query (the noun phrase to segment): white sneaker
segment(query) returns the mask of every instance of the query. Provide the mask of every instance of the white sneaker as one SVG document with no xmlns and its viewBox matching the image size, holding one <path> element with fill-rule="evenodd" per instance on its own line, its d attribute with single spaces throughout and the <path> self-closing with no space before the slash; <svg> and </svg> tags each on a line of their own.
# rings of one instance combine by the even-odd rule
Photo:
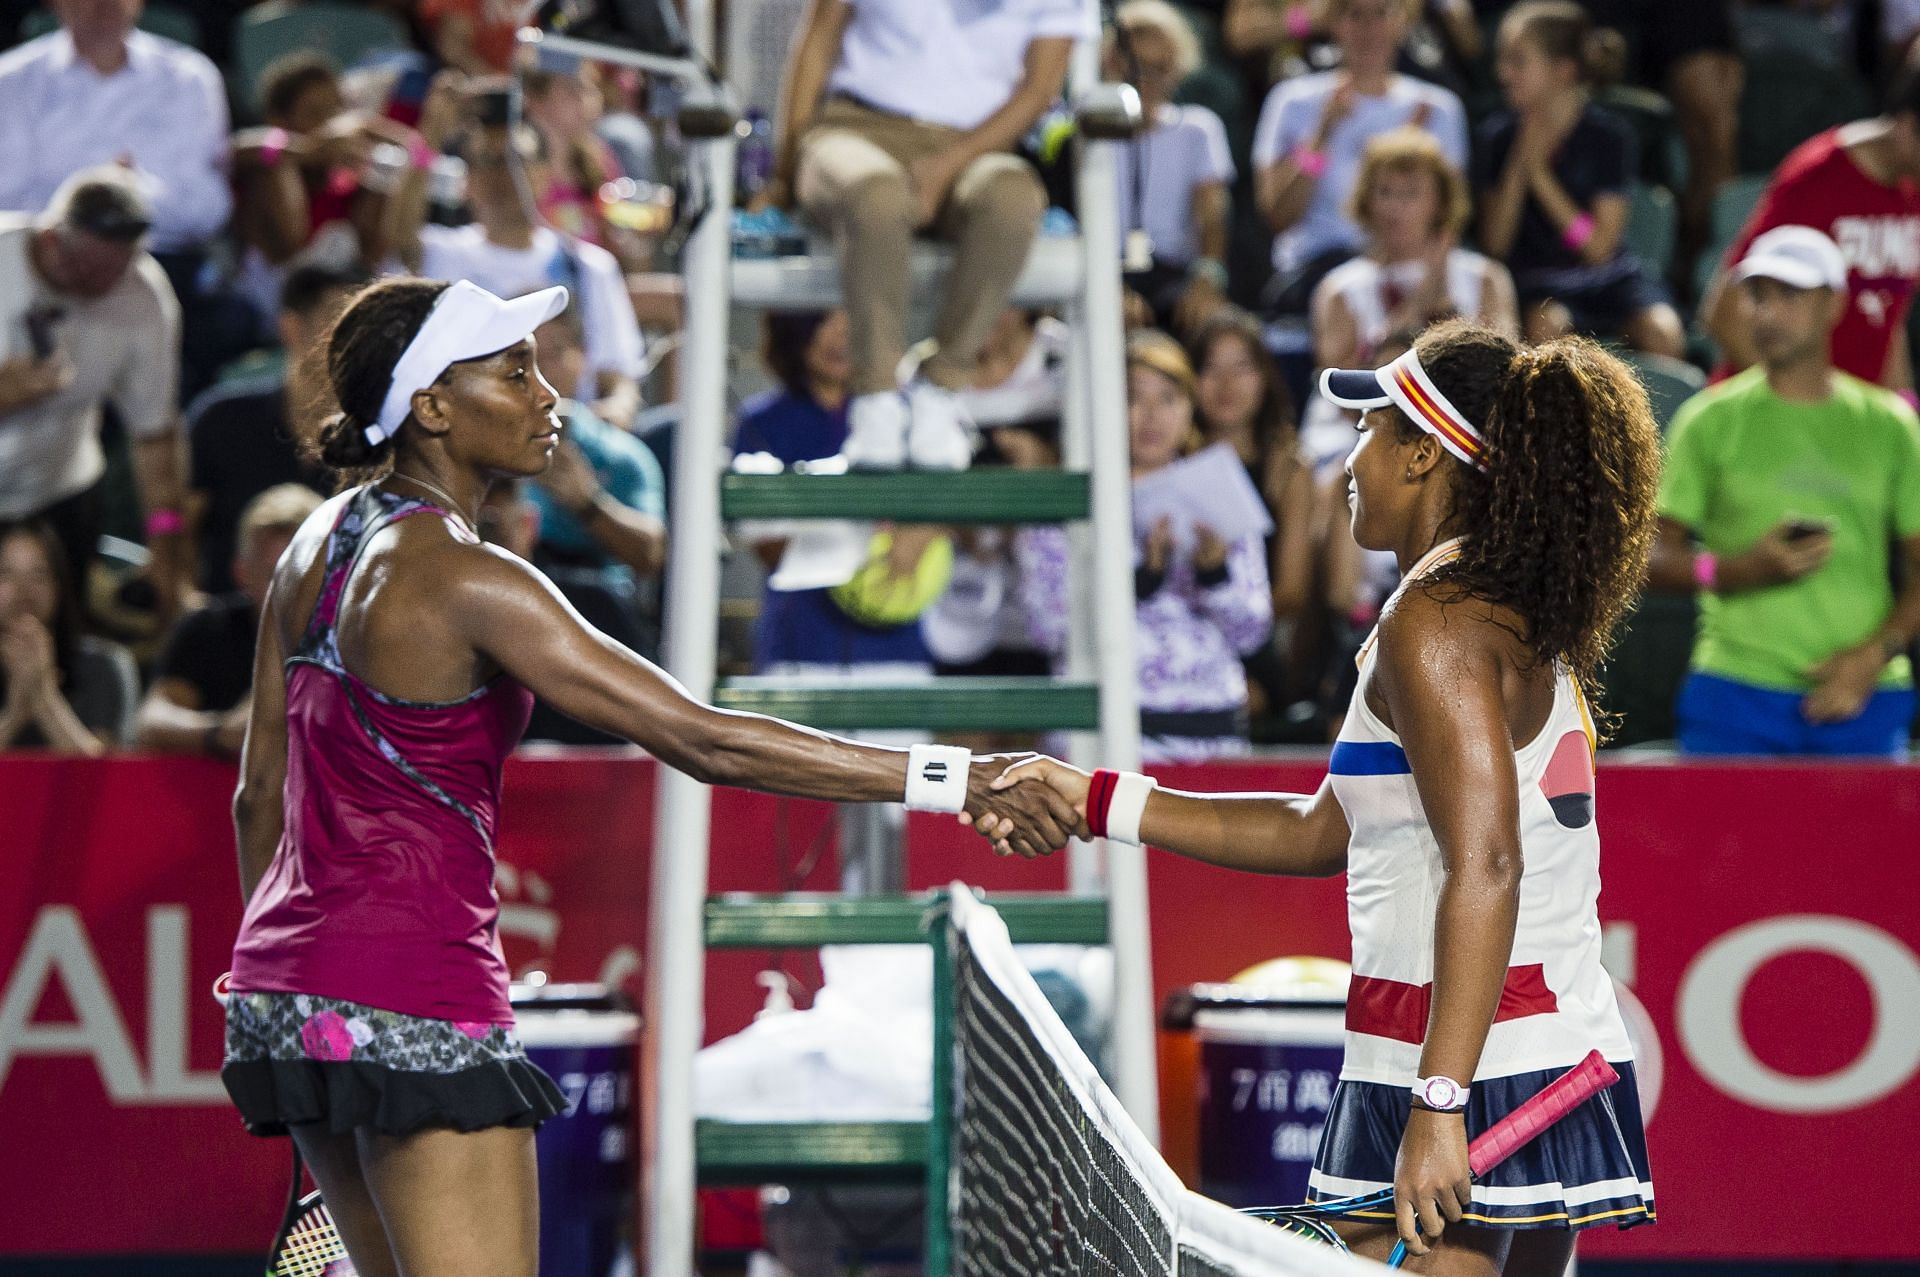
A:
<svg viewBox="0 0 1920 1277">
<path fill-rule="evenodd" d="M 925 379 L 917 379 L 908 386 L 906 397 L 910 418 L 907 441 L 908 461 L 915 470 L 957 472 L 969 469 L 973 455 L 972 422 L 969 413 L 957 394 Z"/>
<path fill-rule="evenodd" d="M 898 391 L 860 394 L 852 399 L 848 412 L 849 433 L 841 451 L 849 470 L 898 471 L 905 467 L 907 459 L 908 402 Z"/>
</svg>

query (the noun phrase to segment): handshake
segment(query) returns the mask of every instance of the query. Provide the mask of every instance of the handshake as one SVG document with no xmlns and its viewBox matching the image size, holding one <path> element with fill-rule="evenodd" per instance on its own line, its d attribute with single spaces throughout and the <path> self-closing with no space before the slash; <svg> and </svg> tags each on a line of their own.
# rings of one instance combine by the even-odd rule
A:
<svg viewBox="0 0 1920 1277">
<path fill-rule="evenodd" d="M 997 855 L 1046 856 L 1062 848 L 1070 837 L 1092 838 L 1086 812 L 1092 777 L 1088 773 L 1040 753 L 975 755 L 968 773 L 966 806 L 957 819 L 990 840 Z"/>
</svg>

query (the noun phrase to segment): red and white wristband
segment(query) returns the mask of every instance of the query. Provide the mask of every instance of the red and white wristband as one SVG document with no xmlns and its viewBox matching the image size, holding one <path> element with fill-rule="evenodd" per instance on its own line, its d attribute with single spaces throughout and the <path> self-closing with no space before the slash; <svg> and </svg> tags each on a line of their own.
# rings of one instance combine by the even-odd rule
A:
<svg viewBox="0 0 1920 1277">
<path fill-rule="evenodd" d="M 1086 815 L 1089 827 L 1094 836 L 1135 845 L 1141 843 L 1140 826 L 1148 797 L 1158 784 L 1153 778 L 1139 773 L 1100 769 L 1093 773 L 1088 794 Z"/>
</svg>

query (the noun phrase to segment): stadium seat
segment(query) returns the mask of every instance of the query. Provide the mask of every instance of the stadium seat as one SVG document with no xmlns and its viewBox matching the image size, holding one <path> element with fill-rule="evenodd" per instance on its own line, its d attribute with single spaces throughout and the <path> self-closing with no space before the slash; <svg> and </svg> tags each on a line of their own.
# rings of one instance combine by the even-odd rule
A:
<svg viewBox="0 0 1920 1277">
<path fill-rule="evenodd" d="M 1695 605 L 1691 595 L 1645 594 L 1626 621 L 1605 669 L 1601 702 L 1607 712 L 1620 716 L 1611 745 L 1624 747 L 1668 740 L 1675 736 L 1674 701 L 1689 664 L 1695 625 Z"/>
<path fill-rule="evenodd" d="M 1789 152 L 1814 134 L 1871 112 L 1868 90 L 1856 75 L 1803 53 L 1787 48 L 1766 48 L 1749 55 L 1739 113 L 1738 171 L 1750 174 L 1771 172 Z"/>
<path fill-rule="evenodd" d="M 1815 59 L 1835 68 L 1844 68 L 1853 53 L 1850 34 L 1842 25 L 1830 22 L 1822 15 L 1780 5 L 1741 4 L 1734 11 L 1737 41 L 1743 56 L 1750 59 L 1759 55 L 1785 50 L 1801 57 Z"/>
<path fill-rule="evenodd" d="M 366 7 L 327 0 L 270 0 L 243 13 L 234 31 L 234 71 L 239 99 L 249 108 L 258 109 L 257 86 L 264 70 L 282 56 L 302 50 L 325 53 L 346 69 L 372 54 L 392 50 L 404 51 L 412 47 L 406 29 L 395 17 Z"/>
<path fill-rule="evenodd" d="M 1632 367 L 1646 389 L 1657 421 L 1663 433 L 1682 403 L 1706 387 L 1705 375 L 1692 364 L 1665 356 L 1630 350 L 1620 350 L 1620 357 Z"/>
<path fill-rule="evenodd" d="M 197 48 L 203 43 L 200 22 L 192 12 L 163 3 L 145 5 L 138 22 L 138 29 Z M 22 19 L 19 29 L 19 39 L 23 41 L 39 37 L 59 28 L 58 18 L 46 8 L 36 8 Z"/>
<path fill-rule="evenodd" d="M 1655 277 L 1666 278 L 1672 267 L 1678 227 L 1674 196 L 1664 187 L 1636 181 L 1631 189 L 1629 218 L 1625 232 L 1626 245 L 1649 269 Z"/>
<path fill-rule="evenodd" d="M 1639 151 L 1639 180 L 1673 190 L 1684 185 L 1686 174 L 1686 155 L 1675 120 L 1673 108 L 1667 98 L 1652 89 L 1629 85 L 1613 85 L 1597 92 L 1594 98 L 1596 104 L 1621 118 L 1633 130 Z"/>
<path fill-rule="evenodd" d="M 1696 296 L 1703 296 L 1723 257 L 1765 191 L 1769 178 L 1768 174 L 1750 174 L 1729 179 L 1716 193 L 1711 212 L 1710 241 L 1695 262 Z"/>
</svg>

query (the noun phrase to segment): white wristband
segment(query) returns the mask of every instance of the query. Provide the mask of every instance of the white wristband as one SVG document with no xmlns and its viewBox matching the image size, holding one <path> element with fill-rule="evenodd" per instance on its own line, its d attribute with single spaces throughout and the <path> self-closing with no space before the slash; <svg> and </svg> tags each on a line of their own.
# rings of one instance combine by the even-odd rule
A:
<svg viewBox="0 0 1920 1277">
<path fill-rule="evenodd" d="M 964 747 L 932 744 L 916 744 L 910 747 L 904 801 L 909 810 L 938 812 L 956 814 L 965 810 L 972 753 Z"/>
<path fill-rule="evenodd" d="M 1135 845 L 1140 845 L 1140 826 L 1148 796 L 1158 785 L 1151 776 L 1133 772 L 1122 772 L 1118 775 L 1108 807 L 1107 822 L 1107 835 L 1109 839 Z"/>
</svg>

